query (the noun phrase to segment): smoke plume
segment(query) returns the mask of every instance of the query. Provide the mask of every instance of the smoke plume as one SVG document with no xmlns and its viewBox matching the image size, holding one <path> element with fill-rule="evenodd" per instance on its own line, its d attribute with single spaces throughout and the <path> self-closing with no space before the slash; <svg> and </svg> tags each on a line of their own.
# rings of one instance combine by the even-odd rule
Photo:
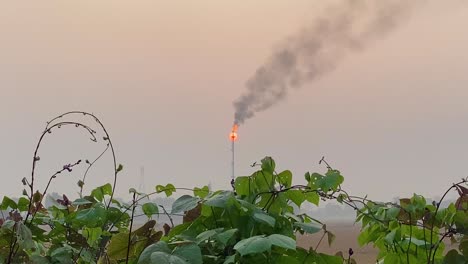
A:
<svg viewBox="0 0 468 264">
<path fill-rule="evenodd" d="M 315 80 L 335 69 L 339 63 L 347 54 L 363 50 L 367 45 L 387 34 L 407 18 L 419 0 L 339 0 L 339 4 L 326 9 L 322 17 L 317 18 L 310 26 L 304 28 L 294 35 L 284 40 L 263 65 L 261 65 L 246 83 L 247 91 L 234 102 L 235 111 L 234 124 L 242 124 L 257 113 L 266 110 L 286 97 L 291 88 L 297 88 L 307 83 Z"/>
</svg>

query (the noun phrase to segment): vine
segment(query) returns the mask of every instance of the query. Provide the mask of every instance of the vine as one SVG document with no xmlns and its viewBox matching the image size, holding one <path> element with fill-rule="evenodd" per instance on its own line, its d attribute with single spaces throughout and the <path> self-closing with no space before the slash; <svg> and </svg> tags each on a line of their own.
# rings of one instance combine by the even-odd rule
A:
<svg viewBox="0 0 468 264">
<path fill-rule="evenodd" d="M 410 198 L 403 198 L 396 202 L 378 202 L 365 197 L 351 195 L 343 189 L 344 176 L 323 158 L 318 162 L 325 165 L 325 173 L 305 173 L 302 184 L 293 185 L 293 175 L 288 169 L 277 173 L 275 161 L 269 156 L 252 165 L 254 172 L 249 176 L 238 176 L 232 183 L 232 190 L 210 190 L 207 186 L 191 188 L 182 188 L 169 184 L 155 186 L 154 192 L 143 194 L 130 187 L 131 201 L 127 204 L 113 199 L 118 174 L 124 167 L 117 164 L 112 142 L 107 131 L 99 119 L 91 113 L 72 111 L 51 119 L 40 136 L 34 152 L 30 179 L 23 178 L 22 183 L 29 191 L 25 189 L 22 196 L 17 200 L 5 196 L 0 205 L 2 212 L 0 220 L 0 263 L 98 263 L 103 264 L 126 263 L 295 263 L 324 263 L 331 264 L 356 263 L 354 249 L 330 255 L 319 252 L 320 246 L 326 239 L 331 246 L 336 237 L 326 225 L 311 214 L 298 211 L 307 203 L 318 207 L 322 201 L 332 201 L 353 208 L 356 212 L 356 221 L 362 225 L 358 241 L 360 245 L 372 244 L 379 252 L 375 262 L 384 263 L 468 263 L 468 177 L 449 186 L 439 201 L 430 203 L 423 196 L 415 194 Z M 79 197 L 71 201 L 65 194 L 61 199 L 52 200 L 52 204 L 46 208 L 42 202 L 48 194 L 52 182 L 59 174 L 72 172 L 74 167 L 82 164 L 81 160 L 68 164 L 51 174 L 43 192 L 36 191 L 35 180 L 40 148 L 46 135 L 63 126 L 74 126 L 85 130 L 93 142 L 98 142 L 97 131 L 83 122 L 65 120 L 75 115 L 81 115 L 92 118 L 103 132 L 104 150 L 95 158 L 84 162 L 87 166 L 82 178 L 78 181 Z M 94 164 L 109 152 L 113 159 L 113 182 L 95 188 L 85 195 L 84 187 L 87 175 Z M 318 243 L 308 249 L 299 247 L 296 243 L 296 235 L 305 233 L 319 235 Z M 170 209 L 148 199 L 156 195 L 173 196 L 179 194 Z M 153 216 L 166 215 L 170 223 L 157 223 Z M 459 194 L 455 202 L 444 201 L 450 192 Z M 139 227 L 135 221 L 136 217 L 147 217 L 146 222 Z M 178 224 L 173 220 L 176 215 L 182 218 L 182 223 Z M 446 248 L 447 242 L 452 244 L 450 251 Z"/>
</svg>

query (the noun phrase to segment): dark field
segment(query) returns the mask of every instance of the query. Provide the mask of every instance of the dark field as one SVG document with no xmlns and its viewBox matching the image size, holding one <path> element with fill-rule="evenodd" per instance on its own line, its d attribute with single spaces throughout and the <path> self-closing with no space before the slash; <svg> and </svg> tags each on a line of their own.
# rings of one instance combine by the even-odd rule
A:
<svg viewBox="0 0 468 264">
<path fill-rule="evenodd" d="M 377 252 L 378 251 L 371 246 L 367 246 L 360 248 L 357 241 L 357 238 L 359 234 L 360 226 L 359 224 L 353 225 L 353 223 L 328 223 L 327 226 L 328 230 L 336 235 L 336 239 L 330 248 L 326 238 L 326 236 L 322 241 L 317 251 L 330 254 L 334 254 L 341 250 L 346 258 L 349 248 L 352 248 L 354 252 L 353 256 L 359 264 L 375 263 Z M 307 249 L 311 247 L 315 248 L 323 233 L 318 233 L 311 235 L 301 235 L 297 237 L 297 245 Z"/>
</svg>

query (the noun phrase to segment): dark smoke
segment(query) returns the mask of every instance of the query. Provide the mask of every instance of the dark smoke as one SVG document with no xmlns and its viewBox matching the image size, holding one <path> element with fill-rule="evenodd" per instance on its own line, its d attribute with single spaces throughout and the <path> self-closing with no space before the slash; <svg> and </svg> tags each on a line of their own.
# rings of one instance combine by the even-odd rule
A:
<svg viewBox="0 0 468 264">
<path fill-rule="evenodd" d="M 336 68 L 345 55 L 362 50 L 370 43 L 386 34 L 392 30 L 408 17 L 415 4 L 422 3 L 418 0 L 339 0 L 340 4 L 327 9 L 323 16 L 315 20 L 313 24 L 303 29 L 283 42 L 280 48 L 274 51 L 267 61 L 257 69 L 255 73 L 246 83 L 247 91 L 234 102 L 235 112 L 234 123 L 241 124 L 246 120 L 253 117 L 256 113 L 267 109 L 286 97 L 290 89 L 302 86 L 304 83 L 313 81 Z"/>
</svg>

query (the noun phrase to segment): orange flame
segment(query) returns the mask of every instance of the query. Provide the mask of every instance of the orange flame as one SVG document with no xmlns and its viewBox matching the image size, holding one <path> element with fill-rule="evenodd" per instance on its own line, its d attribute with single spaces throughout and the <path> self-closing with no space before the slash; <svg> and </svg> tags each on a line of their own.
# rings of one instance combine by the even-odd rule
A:
<svg viewBox="0 0 468 264">
<path fill-rule="evenodd" d="M 230 140 L 234 142 L 235 141 L 237 140 L 238 136 L 237 134 L 238 126 L 237 124 L 234 124 L 232 128 L 232 130 L 229 136 Z"/>
</svg>

